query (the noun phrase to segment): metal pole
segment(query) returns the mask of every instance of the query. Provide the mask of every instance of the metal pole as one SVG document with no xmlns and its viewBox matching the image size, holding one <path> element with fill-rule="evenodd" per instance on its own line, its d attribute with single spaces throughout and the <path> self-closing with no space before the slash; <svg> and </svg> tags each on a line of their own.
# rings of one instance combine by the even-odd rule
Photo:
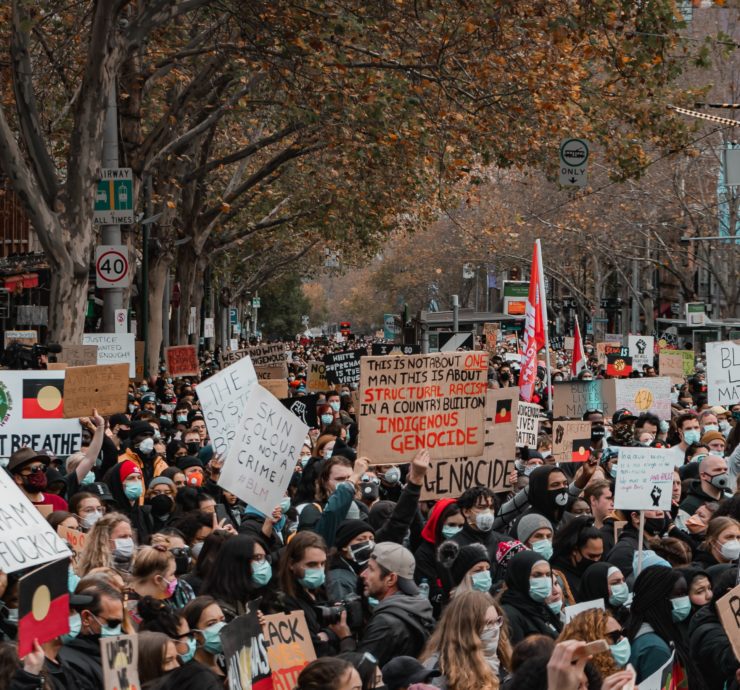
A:
<svg viewBox="0 0 740 690">
<path fill-rule="evenodd" d="M 254 298 L 258 298 L 258 294 L 256 291 L 252 302 L 254 306 L 254 334 L 255 338 L 258 337 L 258 315 L 259 307 L 254 303 Z"/>
<path fill-rule="evenodd" d="M 117 84 L 115 78 L 111 84 L 107 100 L 103 134 L 103 150 L 102 163 L 104 168 L 115 168 L 119 167 L 118 148 L 117 95 Z M 115 310 L 123 308 L 123 290 L 119 288 L 103 288 L 103 332 L 115 332 Z M 106 225 L 101 227 L 101 245 L 121 245 L 120 225 Z"/>
<path fill-rule="evenodd" d="M 457 333 L 459 329 L 459 299 L 457 294 L 453 294 L 452 297 L 453 324 L 453 333 Z"/>
<path fill-rule="evenodd" d="M 171 292 L 170 273 L 168 268 L 166 273 L 162 304 L 162 327 L 163 337 L 162 341 L 163 347 L 169 347 L 169 331 L 170 325 L 169 320 L 169 316 L 171 296 Z"/>
<path fill-rule="evenodd" d="M 632 334 L 636 334 L 640 332 L 639 321 L 639 304 L 636 295 L 640 294 L 639 275 L 637 260 L 633 258 L 632 263 L 632 303 L 631 314 L 630 331 Z"/>
<path fill-rule="evenodd" d="M 146 222 L 142 224 L 142 288 L 141 293 L 142 323 L 142 338 L 144 342 L 144 375 L 147 379 L 150 374 L 148 365 L 149 345 L 148 341 L 149 327 L 149 254 L 149 231 L 150 223 Z M 147 221 L 152 215 L 152 179 L 150 174 L 147 174 L 144 183 L 145 203 L 146 215 Z"/>
</svg>

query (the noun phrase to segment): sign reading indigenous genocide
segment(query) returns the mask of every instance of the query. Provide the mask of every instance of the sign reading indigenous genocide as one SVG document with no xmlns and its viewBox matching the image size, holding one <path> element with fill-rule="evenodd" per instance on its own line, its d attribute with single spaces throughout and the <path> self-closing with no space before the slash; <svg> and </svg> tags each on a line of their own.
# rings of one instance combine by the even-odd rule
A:
<svg viewBox="0 0 740 690">
<path fill-rule="evenodd" d="M 328 383 L 332 385 L 357 385 L 360 380 L 360 359 L 367 356 L 367 350 L 362 348 L 354 350 L 330 354 L 325 355 L 323 359 L 325 366 L 325 372 Z"/>
<path fill-rule="evenodd" d="M 555 418 L 561 417 L 570 418 L 581 418 L 586 410 L 597 410 L 602 411 L 605 417 L 610 417 L 616 410 L 616 389 L 614 380 L 602 379 L 588 381 L 573 381 L 553 384 L 553 414 Z"/>
<path fill-rule="evenodd" d="M 537 439 L 539 423 L 539 418 L 540 406 L 533 403 L 519 402 L 516 420 L 516 447 L 520 448 L 527 447 L 537 449 Z"/>
<path fill-rule="evenodd" d="M 167 371 L 172 377 L 187 376 L 199 376 L 200 370 L 196 345 L 182 345 L 165 348 L 165 358 Z"/>
<path fill-rule="evenodd" d="M 250 358 L 245 357 L 210 377 L 198 385 L 198 396 L 215 454 L 224 456 L 227 452 L 230 441 L 234 438 L 238 423 L 245 411 L 248 397 L 253 387 L 257 386 L 257 377 Z"/>
<path fill-rule="evenodd" d="M 81 441 L 81 427 L 76 419 L 63 419 L 64 401 L 64 371 L 4 370 L 0 379 L 0 457 L 8 457 L 15 451 L 24 446 L 28 446 L 38 451 L 49 450 L 58 456 L 67 456 L 79 450 Z"/>
<path fill-rule="evenodd" d="M 488 355 L 485 351 L 408 356 L 370 357 L 361 359 L 361 378 L 359 454 L 369 457 L 375 464 L 410 461 L 420 449 L 427 449 L 433 459 L 482 455 L 484 447 L 484 422 L 486 402 Z"/>
<path fill-rule="evenodd" d="M 303 668 L 316 658 L 314 649 L 303 611 L 295 610 L 286 614 L 282 613 L 265 616 L 262 631 L 266 639 L 268 660 L 272 673 L 273 690 L 293 690 L 297 685 L 297 678 Z"/>
<path fill-rule="evenodd" d="M 614 494 L 614 505 L 616 509 L 637 510 L 670 510 L 674 467 L 672 457 L 666 449 L 629 447 L 619 447 L 618 469 Z"/>
<path fill-rule="evenodd" d="M 101 657 L 105 690 L 140 690 L 141 686 L 139 682 L 138 671 L 138 644 L 137 635 L 133 634 L 113 637 L 100 637 Z"/>
<path fill-rule="evenodd" d="M 131 333 L 92 333 L 83 335 L 82 345 L 97 345 L 97 365 L 125 363 L 129 364 L 129 377 L 133 379 L 136 375 L 135 335 Z"/>
<path fill-rule="evenodd" d="M 112 415 L 126 408 L 129 381 L 127 364 L 115 364 L 113 365 L 96 365 L 76 367 L 69 367 L 65 370 L 63 415 L 66 419 L 73 419 L 89 416 L 94 408 L 102 416 Z"/>
<path fill-rule="evenodd" d="M 616 399 L 616 409 L 626 408 L 635 415 L 646 413 L 656 414 L 661 420 L 671 420 L 671 382 L 669 377 L 662 376 L 619 380 L 615 381 Z"/>
<path fill-rule="evenodd" d="M 719 405 L 727 407 L 740 402 L 740 341 L 706 342 L 707 384 L 708 404 L 713 405 Z"/>
<path fill-rule="evenodd" d="M 554 421 L 552 437 L 553 447 L 553 456 L 556 462 L 583 462 L 589 459 L 591 444 L 591 421 Z"/>
<path fill-rule="evenodd" d="M 281 404 L 280 400 L 258 384 L 252 390 L 246 402 L 243 415 L 237 426 L 234 442 L 230 443 L 219 482 L 222 487 L 236 495 L 251 506 L 268 515 L 278 506 L 290 482 L 304 440 L 309 428 Z"/>
</svg>

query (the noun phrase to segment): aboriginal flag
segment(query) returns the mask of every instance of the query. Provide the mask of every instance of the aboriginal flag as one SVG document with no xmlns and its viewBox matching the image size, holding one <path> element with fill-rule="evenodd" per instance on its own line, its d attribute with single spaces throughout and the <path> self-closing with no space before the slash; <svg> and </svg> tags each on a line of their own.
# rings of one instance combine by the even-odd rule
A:
<svg viewBox="0 0 740 690">
<path fill-rule="evenodd" d="M 499 423 L 510 423 L 512 420 L 512 399 L 496 400 L 496 412 L 494 422 L 494 424 Z"/>
<path fill-rule="evenodd" d="M 68 580 L 69 559 L 62 559 L 41 567 L 21 578 L 19 584 L 18 654 L 21 658 L 33 650 L 33 639 L 38 640 L 39 644 L 52 640 L 69 631 L 69 603 Z"/>
<path fill-rule="evenodd" d="M 607 365 L 606 372 L 608 376 L 619 377 L 628 377 L 632 371 L 632 358 L 628 356 L 623 356 L 619 354 L 607 354 Z"/>
<path fill-rule="evenodd" d="M 23 419 L 36 419 L 63 418 L 63 379 L 31 378 L 23 380 Z"/>
<path fill-rule="evenodd" d="M 583 462 L 589 459 L 590 455 L 590 439 L 574 440 L 572 444 L 571 462 Z"/>
</svg>

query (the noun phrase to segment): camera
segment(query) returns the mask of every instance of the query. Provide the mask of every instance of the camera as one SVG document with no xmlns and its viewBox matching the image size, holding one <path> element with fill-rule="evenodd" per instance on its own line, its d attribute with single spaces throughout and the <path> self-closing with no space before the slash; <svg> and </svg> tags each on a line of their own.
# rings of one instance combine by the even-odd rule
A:
<svg viewBox="0 0 740 690">
<path fill-rule="evenodd" d="M 362 601 L 362 597 L 352 594 L 347 596 L 344 600 L 333 605 L 319 605 L 313 606 L 322 627 L 332 625 L 339 622 L 341 617 L 342 612 L 346 611 L 347 615 L 347 624 L 350 629 L 355 630 L 359 629 L 363 626 L 364 620 Z"/>
<path fill-rule="evenodd" d="M 57 354 L 62 351 L 62 347 L 57 344 L 50 344 L 47 346 L 36 344 L 32 345 L 28 345 L 20 343 L 12 343 L 6 347 L 0 359 L 0 364 L 10 369 L 44 369 L 45 365 L 41 358 L 50 354 Z"/>
</svg>

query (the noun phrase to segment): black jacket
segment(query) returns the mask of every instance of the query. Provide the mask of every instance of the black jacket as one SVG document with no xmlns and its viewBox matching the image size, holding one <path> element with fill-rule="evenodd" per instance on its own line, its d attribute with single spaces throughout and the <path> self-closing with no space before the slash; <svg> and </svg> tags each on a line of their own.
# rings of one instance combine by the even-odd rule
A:
<svg viewBox="0 0 740 690">
<path fill-rule="evenodd" d="M 638 548 L 638 531 L 632 524 L 627 524 L 622 531 L 618 540 L 614 547 L 604 558 L 605 561 L 619 568 L 625 578 L 632 574 L 633 568 L 633 557 Z"/>
<path fill-rule="evenodd" d="M 544 604 L 536 602 L 529 597 L 515 590 L 508 589 L 501 595 L 501 605 L 506 614 L 506 618 L 509 626 L 509 635 L 512 646 L 529 636 L 537 634 L 542 634 L 554 639 L 558 636 L 561 624 Z"/>
<path fill-rule="evenodd" d="M 378 666 L 382 666 L 396 656 L 404 656 L 418 657 L 433 629 L 435 622 L 432 613 L 432 604 L 426 599 L 406 595 L 400 592 L 383 599 L 375 609 L 358 645 L 358 653 L 370 652 L 377 660 Z"/>
<path fill-rule="evenodd" d="M 466 522 L 462 530 L 455 535 L 451 540 L 461 546 L 477 543 L 483 544 L 487 549 L 489 557 L 491 563 L 496 563 L 495 559 L 499 544 L 503 541 L 510 541 L 509 537 L 493 530 L 486 532 L 475 530 Z"/>
<path fill-rule="evenodd" d="M 690 653 L 700 666 L 707 690 L 723 690 L 726 682 L 730 684 L 735 678 L 735 672 L 738 666 L 732 647 L 716 612 L 714 605 L 711 603 L 702 607 L 692 618 L 689 627 L 689 643 Z"/>
<path fill-rule="evenodd" d="M 166 673 L 160 678 L 145 685 L 146 690 L 224 690 L 223 679 L 219 679 L 212 671 L 195 660 L 191 661 L 178 668 Z"/>
<path fill-rule="evenodd" d="M 80 683 L 75 690 L 99 690 L 104 687 L 102 668 L 101 664 L 100 635 L 81 635 L 66 643 L 60 648 L 58 656 L 64 666 L 69 667 L 74 675 L 79 678 Z"/>
<path fill-rule="evenodd" d="M 426 540 L 422 541 L 414 554 L 415 560 L 415 567 L 414 580 L 419 585 L 424 578 L 428 581 L 430 589 L 429 594 L 429 599 L 432 604 L 434 617 L 437 618 L 441 615 L 442 609 L 449 599 L 449 594 L 454 585 L 449 572 L 437 559 L 435 546 Z"/>
<path fill-rule="evenodd" d="M 689 515 L 693 515 L 698 508 L 707 503 L 720 501 L 724 497 L 716 498 L 704 492 L 701 487 L 701 479 L 696 479 L 691 481 L 690 486 L 685 499 L 680 504 L 680 509 L 686 511 Z"/>
</svg>

